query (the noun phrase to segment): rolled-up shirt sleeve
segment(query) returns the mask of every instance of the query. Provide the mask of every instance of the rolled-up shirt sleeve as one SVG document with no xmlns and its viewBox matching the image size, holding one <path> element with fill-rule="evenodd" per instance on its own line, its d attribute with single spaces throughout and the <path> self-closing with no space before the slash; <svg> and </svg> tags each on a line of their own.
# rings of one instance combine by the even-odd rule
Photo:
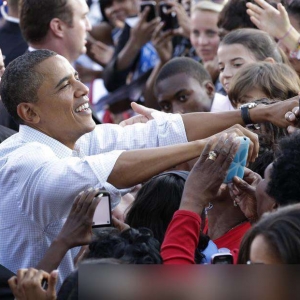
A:
<svg viewBox="0 0 300 300">
<path fill-rule="evenodd" d="M 94 131 L 87 136 L 81 138 L 92 139 L 92 142 L 84 143 L 90 145 L 90 149 L 86 150 L 90 155 L 114 150 L 127 150 L 147 148 L 151 148 L 170 145 L 180 144 L 188 142 L 183 121 L 179 114 L 167 114 L 159 111 L 152 113 L 154 119 L 149 121 L 146 123 L 138 123 L 122 127 L 118 125 L 106 124 L 98 125 Z M 105 135 L 105 139 L 101 138 Z"/>
</svg>

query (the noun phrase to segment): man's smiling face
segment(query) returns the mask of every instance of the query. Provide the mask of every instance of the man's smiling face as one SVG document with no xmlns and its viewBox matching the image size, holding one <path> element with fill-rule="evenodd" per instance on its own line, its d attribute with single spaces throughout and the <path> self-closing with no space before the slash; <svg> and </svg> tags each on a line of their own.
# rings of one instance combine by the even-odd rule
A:
<svg viewBox="0 0 300 300">
<path fill-rule="evenodd" d="M 92 113 L 89 107 L 88 89 L 80 80 L 77 73 L 68 61 L 60 55 L 56 55 L 47 59 L 37 66 L 36 70 L 43 78 L 43 82 L 37 92 L 38 102 L 32 103 L 32 107 L 38 116 L 38 123 L 33 124 L 34 127 L 71 148 L 73 148 L 75 142 L 82 135 L 91 131 L 95 128 L 95 124 L 92 118 Z"/>
</svg>

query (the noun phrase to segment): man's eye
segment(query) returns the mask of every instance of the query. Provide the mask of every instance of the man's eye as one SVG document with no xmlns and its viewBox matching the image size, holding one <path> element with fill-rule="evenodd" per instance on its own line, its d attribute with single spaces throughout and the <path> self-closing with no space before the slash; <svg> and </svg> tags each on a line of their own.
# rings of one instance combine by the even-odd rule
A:
<svg viewBox="0 0 300 300">
<path fill-rule="evenodd" d="M 167 103 L 161 103 L 160 106 L 163 111 L 169 111 L 171 109 L 171 105 Z"/>
<path fill-rule="evenodd" d="M 188 96 L 186 95 L 183 95 L 179 96 L 178 100 L 181 102 L 184 102 L 188 100 Z"/>
<path fill-rule="evenodd" d="M 67 83 L 63 86 L 62 86 L 61 90 L 66 88 L 71 84 L 69 82 Z"/>
</svg>

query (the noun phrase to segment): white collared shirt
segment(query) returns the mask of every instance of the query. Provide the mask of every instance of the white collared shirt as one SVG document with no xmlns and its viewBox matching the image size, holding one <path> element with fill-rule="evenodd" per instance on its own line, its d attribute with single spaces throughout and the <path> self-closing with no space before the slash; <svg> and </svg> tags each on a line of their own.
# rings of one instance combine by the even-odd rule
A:
<svg viewBox="0 0 300 300">
<path fill-rule="evenodd" d="M 84 135 L 77 142 L 73 151 L 56 140 L 30 127 L 21 125 L 20 131 L 3 142 L 0 146 L 0 183 L 1 189 L 0 212 L 0 263 L 15 273 L 19 268 L 26 268 L 36 266 L 60 231 L 69 212 L 76 195 L 89 187 L 105 187 L 113 196 L 112 207 L 118 203 L 119 191 L 106 181 L 114 166 L 119 156 L 124 150 L 146 148 L 184 143 L 187 139 L 182 118 L 178 115 L 156 112 L 152 114 L 155 119 L 145 124 L 139 124 L 123 127 L 111 124 L 98 125 L 92 132 Z M 59 267 L 59 286 L 62 281 L 74 268 L 73 260 L 79 251 L 79 247 L 69 250 Z"/>
</svg>

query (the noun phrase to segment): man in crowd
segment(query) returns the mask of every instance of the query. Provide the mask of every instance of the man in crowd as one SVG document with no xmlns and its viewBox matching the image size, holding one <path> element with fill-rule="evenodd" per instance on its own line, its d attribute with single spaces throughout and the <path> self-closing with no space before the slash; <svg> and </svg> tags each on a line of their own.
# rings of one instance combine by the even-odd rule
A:
<svg viewBox="0 0 300 300">
<path fill-rule="evenodd" d="M 30 0 L 21 0 L 20 5 L 20 26 L 24 37 L 29 45 L 29 52 L 38 49 L 48 49 L 56 52 L 65 57 L 69 62 L 73 62 L 82 54 L 86 52 L 86 42 L 87 32 L 92 28 L 87 16 L 89 9 L 85 0 L 54 0 L 50 1 Z"/>
</svg>

